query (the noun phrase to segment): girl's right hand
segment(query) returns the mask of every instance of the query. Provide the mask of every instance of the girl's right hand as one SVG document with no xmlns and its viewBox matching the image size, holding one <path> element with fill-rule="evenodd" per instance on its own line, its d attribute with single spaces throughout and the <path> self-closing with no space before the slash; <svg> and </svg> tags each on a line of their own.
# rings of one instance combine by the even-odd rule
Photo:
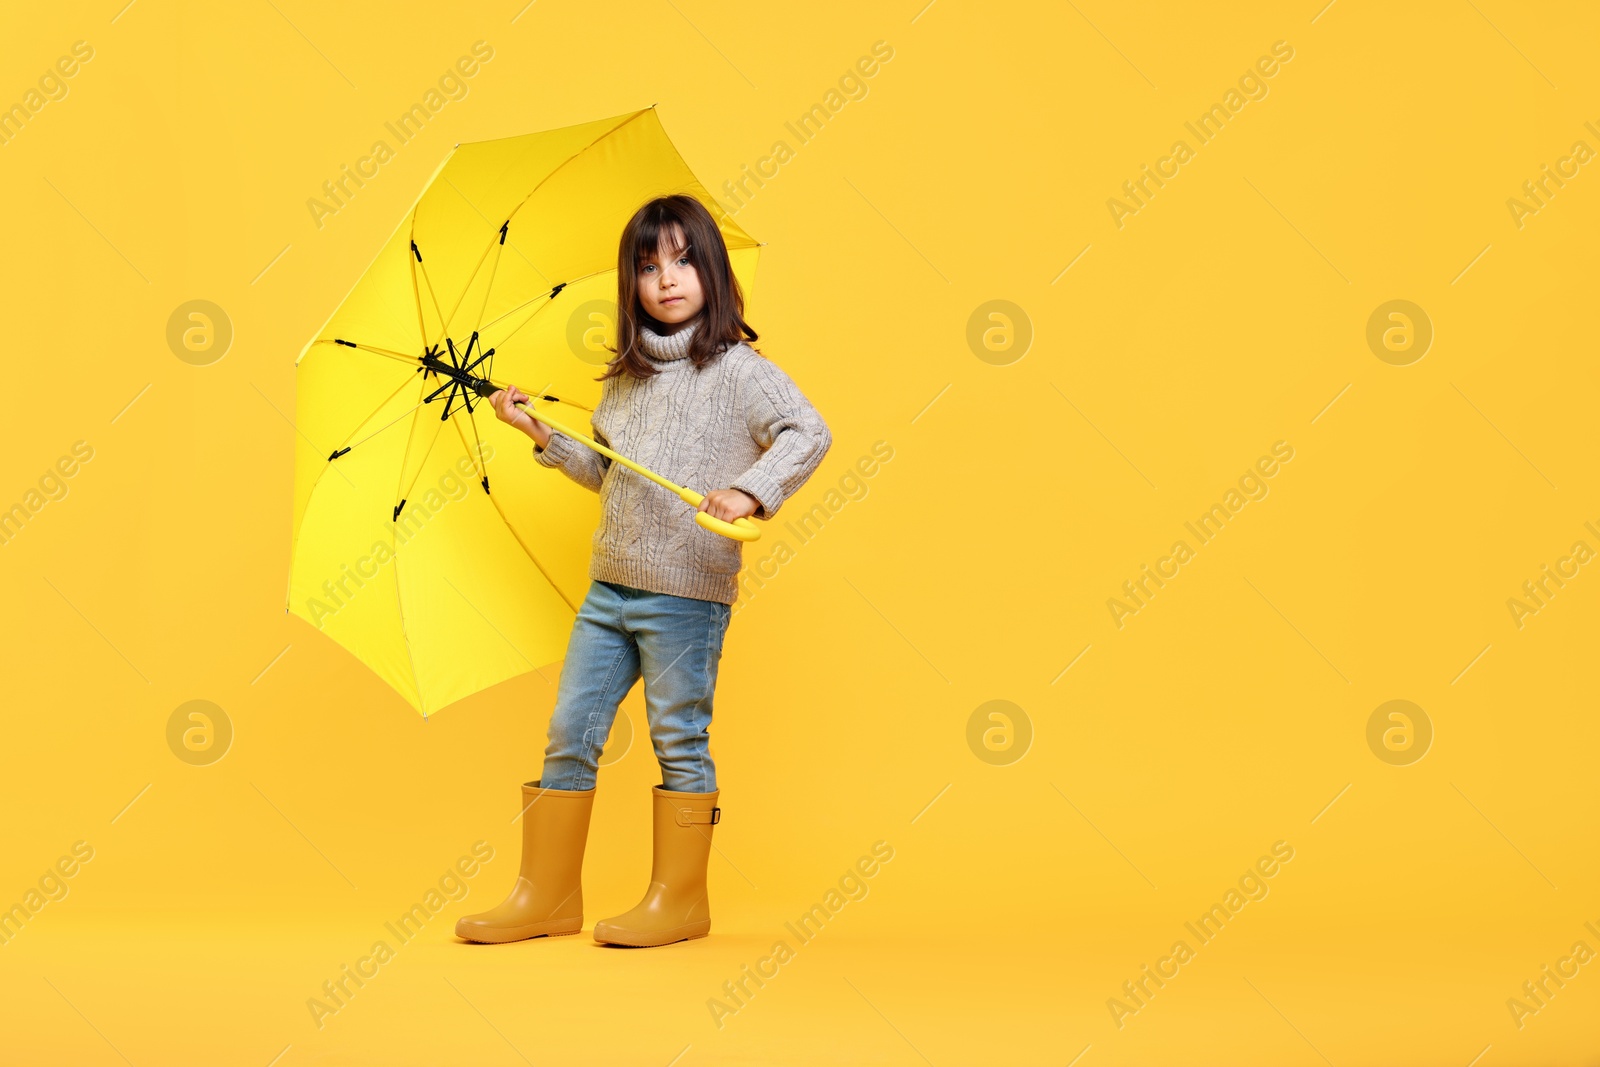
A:
<svg viewBox="0 0 1600 1067">
<path fill-rule="evenodd" d="M 529 402 L 530 397 L 515 386 L 515 384 L 491 394 L 490 401 L 498 418 L 533 438 L 541 448 L 548 446 L 551 431 L 548 426 L 514 405 Z"/>
</svg>

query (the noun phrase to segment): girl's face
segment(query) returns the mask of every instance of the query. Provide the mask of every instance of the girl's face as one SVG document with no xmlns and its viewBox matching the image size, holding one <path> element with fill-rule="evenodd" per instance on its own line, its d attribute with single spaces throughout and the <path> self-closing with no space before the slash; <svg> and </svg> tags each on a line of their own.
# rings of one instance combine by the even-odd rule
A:
<svg viewBox="0 0 1600 1067">
<path fill-rule="evenodd" d="M 700 313 L 705 303 L 704 294 L 697 271 L 690 261 L 681 230 L 674 230 L 669 237 L 664 233 L 662 245 L 655 254 L 639 268 L 637 287 L 641 304 L 649 315 L 660 322 L 674 325 L 684 323 Z"/>
</svg>

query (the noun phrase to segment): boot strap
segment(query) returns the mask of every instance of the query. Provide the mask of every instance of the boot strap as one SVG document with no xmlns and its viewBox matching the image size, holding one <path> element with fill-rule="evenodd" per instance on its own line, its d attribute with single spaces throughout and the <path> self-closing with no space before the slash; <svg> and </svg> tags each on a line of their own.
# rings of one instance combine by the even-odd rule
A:
<svg viewBox="0 0 1600 1067">
<path fill-rule="evenodd" d="M 720 822 L 720 806 L 715 806 L 708 810 L 697 810 L 686 807 L 677 807 L 676 812 L 676 824 L 682 826 L 689 826 L 693 824 L 716 824 Z"/>
</svg>

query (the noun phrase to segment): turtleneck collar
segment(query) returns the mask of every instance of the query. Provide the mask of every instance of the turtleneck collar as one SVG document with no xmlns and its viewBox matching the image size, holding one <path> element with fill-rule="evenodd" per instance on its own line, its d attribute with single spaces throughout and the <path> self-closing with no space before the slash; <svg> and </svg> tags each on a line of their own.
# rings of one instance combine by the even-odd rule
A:
<svg viewBox="0 0 1600 1067">
<path fill-rule="evenodd" d="M 647 325 L 641 323 L 639 330 L 639 342 L 648 357 L 659 362 L 666 362 L 681 359 L 688 355 L 690 343 L 701 323 L 697 318 L 670 335 L 662 335 L 655 332 Z"/>
</svg>

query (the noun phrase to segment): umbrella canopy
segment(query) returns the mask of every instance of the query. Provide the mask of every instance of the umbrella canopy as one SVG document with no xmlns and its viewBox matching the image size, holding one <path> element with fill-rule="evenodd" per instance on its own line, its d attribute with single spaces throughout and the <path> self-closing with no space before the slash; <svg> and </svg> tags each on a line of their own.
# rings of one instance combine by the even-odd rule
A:
<svg viewBox="0 0 1600 1067">
<path fill-rule="evenodd" d="M 297 358 L 297 452 L 288 607 L 368 665 L 424 716 L 488 686 L 559 660 L 586 589 L 589 554 L 599 512 L 597 495 L 534 462 L 529 438 L 497 420 L 487 402 L 423 362 L 459 367 L 565 403 L 575 425 L 586 427 L 614 335 L 617 249 L 622 230 L 635 211 L 652 197 L 679 192 L 699 199 L 717 220 L 743 291 L 750 294 L 760 249 L 695 178 L 669 140 L 653 108 L 551 131 L 456 146 L 350 293 Z"/>
</svg>

